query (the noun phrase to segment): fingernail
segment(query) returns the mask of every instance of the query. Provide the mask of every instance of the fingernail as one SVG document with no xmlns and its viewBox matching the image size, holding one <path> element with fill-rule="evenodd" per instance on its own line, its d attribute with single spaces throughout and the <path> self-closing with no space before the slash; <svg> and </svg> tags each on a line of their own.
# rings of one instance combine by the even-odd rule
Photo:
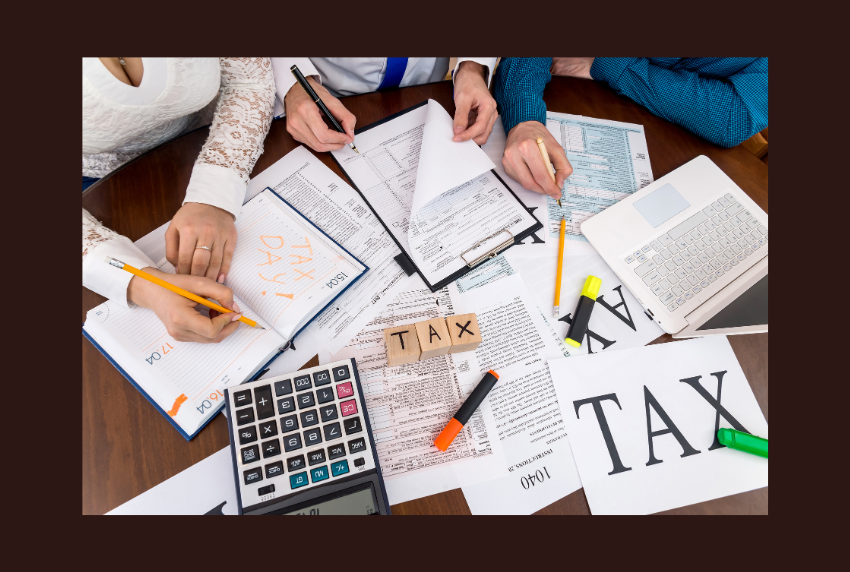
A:
<svg viewBox="0 0 850 572">
<path fill-rule="evenodd" d="M 460 126 L 455 126 L 454 129 L 455 133 L 459 133 L 463 131 L 463 128 Z"/>
<path fill-rule="evenodd" d="M 241 314 L 237 313 L 233 315 L 231 319 L 232 322 L 235 321 L 239 320 L 242 317 Z"/>
<path fill-rule="evenodd" d="M 218 277 L 217 281 L 223 284 L 225 280 L 226 275 L 223 273 L 221 273 Z"/>
<path fill-rule="evenodd" d="M 461 138 L 457 136 L 453 138 L 453 141 L 456 142 L 460 142 L 461 140 Z"/>
<path fill-rule="evenodd" d="M 237 303 L 234 301 L 232 305 L 233 310 L 234 310 L 237 312 L 241 312 L 241 310 Z"/>
</svg>

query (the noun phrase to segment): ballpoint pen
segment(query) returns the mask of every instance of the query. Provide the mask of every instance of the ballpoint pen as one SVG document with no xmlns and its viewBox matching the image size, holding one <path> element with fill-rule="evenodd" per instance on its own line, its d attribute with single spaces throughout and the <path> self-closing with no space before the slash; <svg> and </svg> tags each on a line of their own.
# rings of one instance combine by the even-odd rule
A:
<svg viewBox="0 0 850 572">
<path fill-rule="evenodd" d="M 307 81 L 296 65 L 292 65 L 290 69 L 295 78 L 305 91 L 314 101 L 322 112 L 329 120 L 336 131 L 345 134 L 345 130 L 341 126 Z M 359 152 L 352 141 L 349 145 L 351 149 L 359 154 Z"/>
</svg>

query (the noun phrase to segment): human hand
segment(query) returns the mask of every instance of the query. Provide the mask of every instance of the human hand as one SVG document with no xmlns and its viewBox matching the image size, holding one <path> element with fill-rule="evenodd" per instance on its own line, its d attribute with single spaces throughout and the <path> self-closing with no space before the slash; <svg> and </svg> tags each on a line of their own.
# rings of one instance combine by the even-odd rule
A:
<svg viewBox="0 0 850 572">
<path fill-rule="evenodd" d="M 485 79 L 485 67 L 473 61 L 464 61 L 459 67 L 454 79 L 454 97 L 456 108 L 454 119 L 454 136 L 453 141 L 459 142 L 471 139 L 480 146 L 486 143 L 498 115 L 496 103 L 489 91 Z M 468 126 L 470 110 L 475 110 L 477 114 L 476 120 L 472 125 Z"/>
<path fill-rule="evenodd" d="M 561 199 L 561 189 L 573 170 L 562 148 L 543 124 L 537 121 L 528 121 L 517 124 L 508 134 L 505 151 L 502 162 L 508 175 L 520 182 L 525 188 L 539 193 L 548 195 L 555 199 Z M 553 181 L 537 144 L 537 138 L 542 138 L 555 171 L 556 182 Z"/>
<path fill-rule="evenodd" d="M 593 79 L 589 71 L 596 57 L 554 57 L 551 69 L 551 74 L 555 75 L 575 77 L 587 79 Z"/>
<path fill-rule="evenodd" d="M 232 214 L 216 207 L 199 203 L 186 203 L 176 213 L 166 232 L 166 258 L 175 268 L 178 274 L 190 274 L 194 276 L 205 276 L 210 279 L 223 283 L 229 270 L 237 239 L 237 235 Z M 202 246 L 207 246 L 210 250 L 203 249 Z"/>
<path fill-rule="evenodd" d="M 325 124 L 323 115 L 319 108 L 297 81 L 287 93 L 284 99 L 286 118 L 286 128 L 296 141 L 306 144 L 315 151 L 324 152 L 339 149 L 354 141 L 354 127 L 356 123 L 356 117 L 345 108 L 343 104 L 316 81 L 311 76 L 307 80 L 320 98 L 344 129 L 345 133 L 339 133 Z"/>
<path fill-rule="evenodd" d="M 143 271 L 163 280 L 203 297 L 215 299 L 222 307 L 234 309 L 237 313 L 216 314 L 214 318 L 207 318 L 196 310 L 197 303 L 140 277 L 134 275 L 128 286 L 128 299 L 140 306 L 151 309 L 163 323 L 171 337 L 180 342 L 218 343 L 237 330 L 241 310 L 234 301 L 232 289 L 204 277 L 169 274 L 147 266 Z"/>
</svg>

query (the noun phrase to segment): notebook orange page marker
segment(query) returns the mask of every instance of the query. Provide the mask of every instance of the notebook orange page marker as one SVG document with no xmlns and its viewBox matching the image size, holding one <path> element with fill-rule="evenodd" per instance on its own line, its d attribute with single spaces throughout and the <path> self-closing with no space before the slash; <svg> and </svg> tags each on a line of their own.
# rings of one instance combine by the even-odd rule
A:
<svg viewBox="0 0 850 572">
<path fill-rule="evenodd" d="M 194 301 L 216 311 L 223 313 L 233 313 L 233 310 L 227 309 L 213 302 L 207 300 L 190 292 L 147 273 L 121 261 L 110 257 L 106 257 L 106 262 L 111 265 L 117 268 L 122 269 L 134 275 L 158 285 L 186 298 Z M 237 320 L 251 327 L 265 328 L 253 320 L 242 316 Z"/>
</svg>

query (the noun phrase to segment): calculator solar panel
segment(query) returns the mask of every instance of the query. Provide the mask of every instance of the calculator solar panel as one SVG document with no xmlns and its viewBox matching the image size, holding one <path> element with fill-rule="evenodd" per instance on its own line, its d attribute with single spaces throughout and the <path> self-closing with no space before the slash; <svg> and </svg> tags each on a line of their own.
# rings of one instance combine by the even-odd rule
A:
<svg viewBox="0 0 850 572">
<path fill-rule="evenodd" d="M 267 379 L 261 379 L 227 389 L 225 393 L 231 449 L 235 475 L 239 514 L 386 514 L 390 513 L 370 425 L 364 403 L 355 359 L 348 359 Z"/>
</svg>

